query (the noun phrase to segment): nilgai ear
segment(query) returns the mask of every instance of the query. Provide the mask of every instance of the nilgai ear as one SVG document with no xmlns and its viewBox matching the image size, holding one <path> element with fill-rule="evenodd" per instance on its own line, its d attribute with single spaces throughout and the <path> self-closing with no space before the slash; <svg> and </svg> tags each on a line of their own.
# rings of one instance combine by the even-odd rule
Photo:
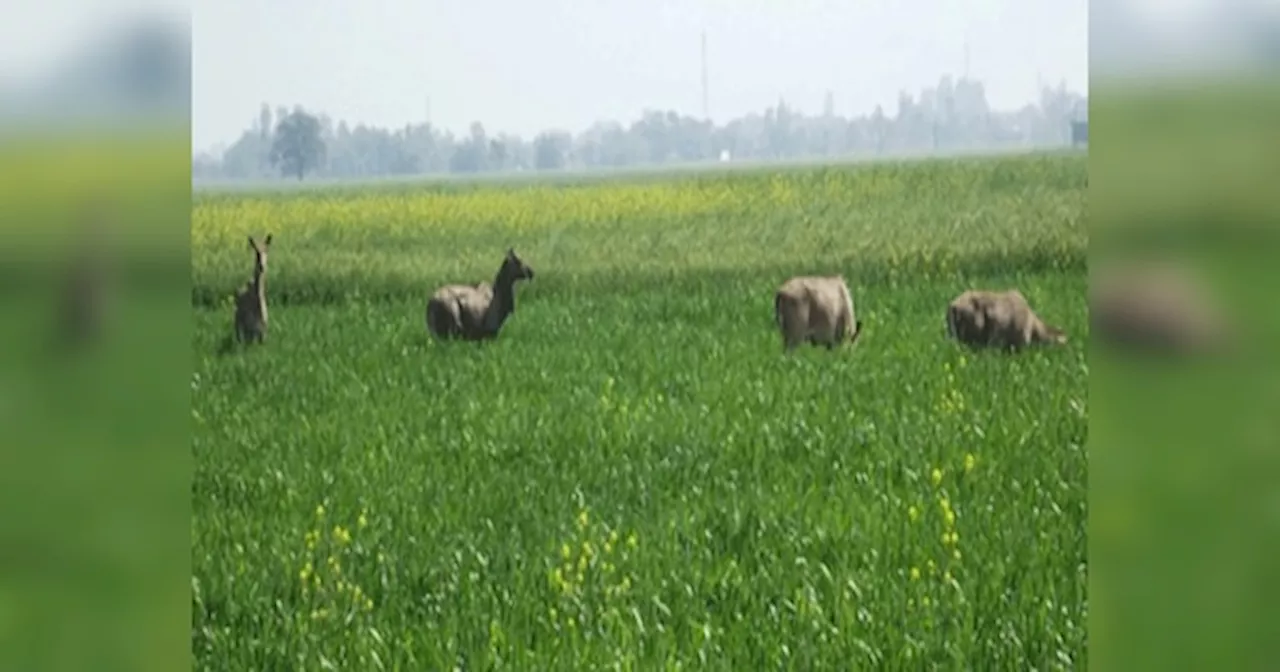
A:
<svg viewBox="0 0 1280 672">
<path fill-rule="evenodd" d="M 272 234 L 268 234 L 265 239 L 264 242 L 265 246 L 269 247 L 270 246 L 272 242 L 273 236 Z"/>
<path fill-rule="evenodd" d="M 258 245 L 252 236 L 248 236 L 248 244 L 250 248 L 256 251 L 258 249 Z"/>
</svg>

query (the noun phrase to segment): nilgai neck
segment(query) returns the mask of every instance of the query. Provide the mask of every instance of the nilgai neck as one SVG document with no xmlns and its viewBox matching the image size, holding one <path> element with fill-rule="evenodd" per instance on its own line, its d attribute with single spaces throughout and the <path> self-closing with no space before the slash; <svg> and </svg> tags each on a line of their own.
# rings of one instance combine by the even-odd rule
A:
<svg viewBox="0 0 1280 672">
<path fill-rule="evenodd" d="M 511 268 L 508 264 L 504 264 L 498 271 L 493 284 L 493 297 L 486 311 L 485 320 L 486 331 L 491 334 L 496 334 L 515 309 L 514 290 L 514 284 L 517 278 L 515 269 Z"/>
<path fill-rule="evenodd" d="M 254 295 L 261 302 L 265 297 L 265 268 L 260 262 L 255 264 L 254 270 L 251 283 L 251 288 Z"/>
</svg>

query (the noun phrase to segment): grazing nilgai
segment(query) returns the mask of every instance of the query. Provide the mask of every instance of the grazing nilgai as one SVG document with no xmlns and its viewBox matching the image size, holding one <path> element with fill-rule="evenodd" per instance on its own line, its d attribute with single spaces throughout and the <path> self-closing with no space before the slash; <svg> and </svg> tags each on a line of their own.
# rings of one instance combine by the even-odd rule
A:
<svg viewBox="0 0 1280 672">
<path fill-rule="evenodd" d="M 534 279 L 534 271 L 517 256 L 513 249 L 508 250 L 492 284 L 483 282 L 474 285 L 454 284 L 441 287 L 429 298 L 426 310 L 427 329 L 437 337 L 445 339 L 459 338 L 470 341 L 490 340 L 496 337 L 507 319 L 515 310 L 514 285 L 517 280 Z"/>
<path fill-rule="evenodd" d="M 1020 291 L 1012 289 L 1003 291 L 967 290 L 949 303 L 946 314 L 946 329 L 949 336 L 972 348 L 990 347 L 1016 351 L 1028 346 L 1045 344 L 1060 345 L 1068 342 L 1063 330 L 1048 325 L 1034 312 Z"/>
<path fill-rule="evenodd" d="M 268 310 L 266 297 L 265 276 L 267 268 L 267 259 L 273 236 L 269 233 L 260 245 L 251 235 L 248 239 L 249 247 L 254 253 L 255 262 L 252 279 L 236 294 L 235 331 L 236 339 L 242 342 L 257 342 L 261 345 L 265 340 L 268 324 Z"/>
<path fill-rule="evenodd" d="M 1094 270 L 1090 290 L 1090 330 L 1102 344 L 1131 350 L 1186 355 L 1194 355 L 1225 352 L 1237 344 L 1239 335 L 1188 269 L 1171 264 L 1159 264 Z"/>
<path fill-rule="evenodd" d="M 843 276 L 796 276 L 782 284 L 775 294 L 775 319 L 781 333 L 785 352 L 792 351 L 803 342 L 815 345 L 824 345 L 830 351 L 843 342 L 855 344 L 862 331 L 862 322 L 856 318 L 850 292 Z"/>
</svg>

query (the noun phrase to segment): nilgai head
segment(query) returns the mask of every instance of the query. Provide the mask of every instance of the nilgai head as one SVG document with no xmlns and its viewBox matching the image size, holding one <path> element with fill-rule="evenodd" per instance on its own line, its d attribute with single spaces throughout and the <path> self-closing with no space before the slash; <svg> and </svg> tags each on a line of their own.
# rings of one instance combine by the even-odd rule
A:
<svg viewBox="0 0 1280 672">
<path fill-rule="evenodd" d="M 506 254 L 501 270 L 502 275 L 513 280 L 533 280 L 535 271 L 518 257 L 513 248 L 509 248 Z"/>
<path fill-rule="evenodd" d="M 248 237 L 249 248 L 254 252 L 255 257 L 254 274 L 262 274 L 266 272 L 268 254 L 273 238 L 272 234 L 268 234 L 261 245 L 251 236 Z"/>
<path fill-rule="evenodd" d="M 1068 342 L 1068 338 L 1066 334 L 1063 330 L 1053 326 L 1045 324 L 1043 328 L 1043 332 L 1037 334 L 1041 343 L 1053 345 L 1064 345 Z"/>
</svg>

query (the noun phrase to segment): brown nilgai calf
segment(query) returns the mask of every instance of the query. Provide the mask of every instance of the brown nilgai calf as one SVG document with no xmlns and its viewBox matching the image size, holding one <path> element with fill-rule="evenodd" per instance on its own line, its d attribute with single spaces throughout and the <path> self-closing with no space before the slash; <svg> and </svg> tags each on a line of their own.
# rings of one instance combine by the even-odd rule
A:
<svg viewBox="0 0 1280 672">
<path fill-rule="evenodd" d="M 972 348 L 997 348 L 1009 351 L 1017 351 L 1032 345 L 1061 345 L 1067 343 L 1067 337 L 1062 330 L 1047 324 L 1034 312 L 1025 298 L 1016 288 L 1002 291 L 969 290 L 962 293 L 949 304 L 946 313 L 946 330 L 948 335 L 959 342 Z"/>
<path fill-rule="evenodd" d="M 235 296 L 234 338 L 241 343 L 265 343 L 268 326 L 268 311 L 265 280 L 268 256 L 273 237 L 269 233 L 260 245 L 251 235 L 248 239 L 248 244 L 254 255 L 254 266 L 252 278 Z"/>
<path fill-rule="evenodd" d="M 802 276 L 792 277 L 781 285 L 774 296 L 775 320 L 783 338 L 784 352 L 791 352 L 802 343 L 825 346 L 829 351 L 845 342 L 854 345 L 862 332 L 862 322 L 856 319 L 851 295 L 843 275 L 828 276 Z"/>
<path fill-rule="evenodd" d="M 535 272 L 518 257 L 513 248 L 508 250 L 492 284 L 483 282 L 474 285 L 452 284 L 441 287 L 429 298 L 426 309 L 427 329 L 438 338 L 474 341 L 490 340 L 496 338 L 505 322 L 515 311 L 514 284 L 520 280 L 532 280 Z"/>
</svg>

